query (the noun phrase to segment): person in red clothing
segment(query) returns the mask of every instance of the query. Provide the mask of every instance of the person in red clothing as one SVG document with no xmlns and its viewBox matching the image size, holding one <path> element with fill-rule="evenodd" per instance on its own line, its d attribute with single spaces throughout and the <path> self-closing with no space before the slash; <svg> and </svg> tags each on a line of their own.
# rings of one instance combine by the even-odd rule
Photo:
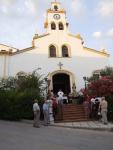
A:
<svg viewBox="0 0 113 150">
<path fill-rule="evenodd" d="M 89 101 L 85 100 L 83 103 L 85 114 L 86 119 L 89 119 L 90 111 L 90 106 Z"/>
<path fill-rule="evenodd" d="M 53 113 L 54 121 L 57 113 L 58 105 L 56 98 L 52 98 L 52 103 Z"/>
</svg>

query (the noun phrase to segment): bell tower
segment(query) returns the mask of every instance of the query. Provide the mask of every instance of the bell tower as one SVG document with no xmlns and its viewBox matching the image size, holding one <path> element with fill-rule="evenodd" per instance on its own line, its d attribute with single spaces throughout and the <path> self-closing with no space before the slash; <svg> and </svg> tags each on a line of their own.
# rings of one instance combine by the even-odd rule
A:
<svg viewBox="0 0 113 150">
<path fill-rule="evenodd" d="M 66 21 L 66 12 L 65 10 L 61 8 L 61 6 L 60 2 L 58 2 L 54 1 L 56 2 L 51 2 L 51 8 L 47 10 L 46 16 L 46 20 L 44 24 L 44 26 L 46 29 L 46 33 L 50 33 L 61 32 L 67 32 L 68 27 L 68 23 Z"/>
</svg>

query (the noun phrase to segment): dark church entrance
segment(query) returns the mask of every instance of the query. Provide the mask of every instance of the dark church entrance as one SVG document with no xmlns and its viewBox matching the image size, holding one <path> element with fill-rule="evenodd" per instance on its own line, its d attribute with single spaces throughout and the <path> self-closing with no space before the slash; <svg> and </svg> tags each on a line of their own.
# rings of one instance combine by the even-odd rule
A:
<svg viewBox="0 0 113 150">
<path fill-rule="evenodd" d="M 52 79 L 53 85 L 53 90 L 56 95 L 59 90 L 60 88 L 64 93 L 65 94 L 69 94 L 70 92 L 70 76 L 64 73 L 58 73 L 54 75 L 53 75 Z"/>
</svg>

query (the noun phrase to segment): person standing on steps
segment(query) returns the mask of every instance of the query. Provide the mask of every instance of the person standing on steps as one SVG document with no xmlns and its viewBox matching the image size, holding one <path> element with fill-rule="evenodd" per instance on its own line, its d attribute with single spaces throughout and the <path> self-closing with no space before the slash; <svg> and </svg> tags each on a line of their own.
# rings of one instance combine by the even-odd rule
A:
<svg viewBox="0 0 113 150">
<path fill-rule="evenodd" d="M 64 94 L 62 90 L 60 89 L 57 94 L 58 96 L 58 100 L 62 106 L 63 103 L 63 98 Z"/>
<path fill-rule="evenodd" d="M 85 114 L 86 119 L 88 120 L 90 115 L 90 105 L 88 100 L 85 100 L 83 103 Z"/>
</svg>

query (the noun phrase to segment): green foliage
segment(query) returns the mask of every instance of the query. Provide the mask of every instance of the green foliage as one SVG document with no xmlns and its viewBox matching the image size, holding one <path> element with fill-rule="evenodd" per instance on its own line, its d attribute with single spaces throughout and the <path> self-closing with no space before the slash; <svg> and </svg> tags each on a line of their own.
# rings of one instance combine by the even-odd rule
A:
<svg viewBox="0 0 113 150">
<path fill-rule="evenodd" d="M 17 88 L 16 87 L 16 83 L 17 79 L 14 77 L 7 77 L 9 78 L 4 79 L 6 78 L 1 78 L 0 81 L 0 89 L 3 90 L 9 90 Z"/>
<path fill-rule="evenodd" d="M 90 81 L 88 82 L 97 81 L 98 81 L 101 75 L 101 77 L 109 77 L 113 78 L 113 67 L 107 67 L 105 68 L 100 70 L 100 75 L 98 74 L 94 74 L 86 80 Z"/>
<path fill-rule="evenodd" d="M 98 81 L 99 77 L 99 75 L 97 74 L 93 74 L 92 76 L 88 78 L 88 82 L 93 81 Z"/>
<path fill-rule="evenodd" d="M 21 108 L 21 106 L 18 100 L 18 93 L 15 91 L 11 91 L 13 90 L 7 91 L 4 90 L 0 91 L 0 119 L 15 120 L 17 120 L 21 119 L 21 111 L 19 111 Z"/>
<path fill-rule="evenodd" d="M 18 90 L 21 90 L 19 91 L 23 90 L 22 91 L 28 89 L 32 89 L 33 88 L 38 90 L 36 91 L 40 92 L 41 89 L 40 89 L 43 83 L 43 80 L 41 80 L 41 76 L 33 74 L 29 74 L 29 75 L 23 77 L 19 77 L 17 81 L 18 86 Z"/>
<path fill-rule="evenodd" d="M 108 76 L 113 77 L 113 67 L 106 67 L 106 68 L 101 70 L 100 73 L 101 76 Z"/>
<path fill-rule="evenodd" d="M 23 91 L 25 92 L 21 92 L 21 96 L 19 97 L 20 99 L 21 106 L 22 118 L 27 119 L 32 119 L 33 118 L 32 107 L 34 98 L 35 99 L 37 99 L 39 103 L 41 102 L 43 98 L 42 98 L 40 94 L 39 96 L 39 92 L 38 94 L 36 89 L 29 89 L 31 90 L 28 89 L 26 90 Z"/>
<path fill-rule="evenodd" d="M 113 94 L 111 95 L 106 97 L 106 98 L 108 102 L 108 120 L 113 121 Z"/>
<path fill-rule="evenodd" d="M 5 79 L 1 79 L 0 86 L 0 119 L 13 120 L 19 120 L 23 118 L 26 119 L 31 119 L 33 118 L 33 114 L 32 110 L 33 100 L 37 98 L 39 102 L 43 99 L 42 94 L 43 89 L 43 85 L 44 81 L 41 76 L 35 73 L 33 73 L 25 76 L 21 76 L 17 78 L 9 77 L 11 78 Z"/>
</svg>

